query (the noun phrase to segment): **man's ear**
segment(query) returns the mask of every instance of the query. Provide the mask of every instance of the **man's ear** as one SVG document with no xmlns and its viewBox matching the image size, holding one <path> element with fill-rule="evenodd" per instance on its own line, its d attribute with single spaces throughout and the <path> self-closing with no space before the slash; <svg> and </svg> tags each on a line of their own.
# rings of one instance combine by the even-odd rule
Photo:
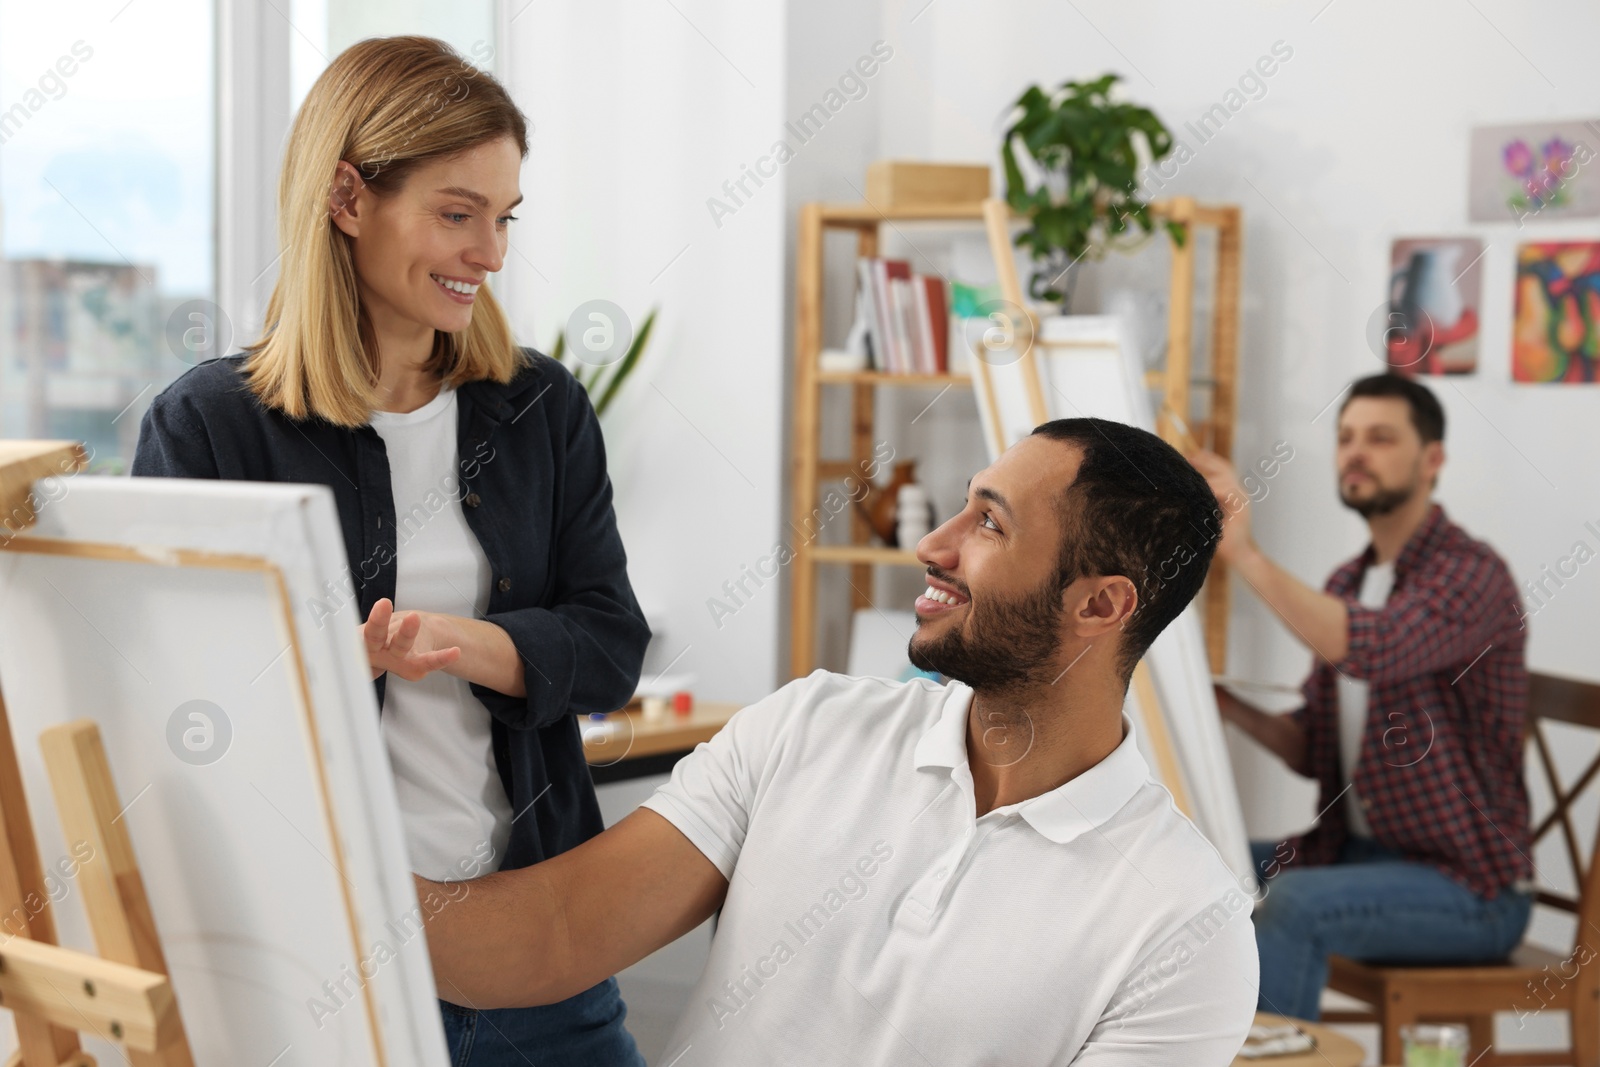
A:
<svg viewBox="0 0 1600 1067">
<path fill-rule="evenodd" d="M 359 236 L 360 222 L 358 194 L 365 188 L 365 183 L 354 166 L 342 159 L 338 161 L 330 189 L 328 209 L 332 220 L 346 235 L 353 238 Z"/>
<path fill-rule="evenodd" d="M 1436 478 L 1446 459 L 1443 441 L 1434 441 L 1426 444 L 1423 451 L 1423 464 L 1425 469 Z"/>
<path fill-rule="evenodd" d="M 1138 607 L 1138 594 L 1131 580 L 1122 576 L 1108 576 L 1080 580 L 1069 585 L 1065 594 L 1072 631 L 1076 636 L 1091 637 L 1120 631 Z"/>
</svg>

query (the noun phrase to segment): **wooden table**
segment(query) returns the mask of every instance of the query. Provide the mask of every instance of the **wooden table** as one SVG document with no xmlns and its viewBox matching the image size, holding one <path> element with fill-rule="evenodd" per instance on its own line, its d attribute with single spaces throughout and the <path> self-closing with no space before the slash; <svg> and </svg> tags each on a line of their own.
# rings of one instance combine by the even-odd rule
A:
<svg viewBox="0 0 1600 1067">
<path fill-rule="evenodd" d="M 650 722 L 637 710 L 618 711 L 606 716 L 605 723 L 611 724 L 611 732 L 603 734 L 596 728 L 601 721 L 587 718 L 579 721 L 584 737 L 585 756 L 596 784 L 670 771 L 672 764 L 700 743 L 713 737 L 743 704 L 696 701 L 690 713 L 682 716 L 670 711 L 665 719 Z"/>
<path fill-rule="evenodd" d="M 1304 1054 L 1264 1057 L 1255 1059 L 1235 1058 L 1232 1067 L 1359 1067 L 1366 1053 L 1358 1043 L 1342 1034 L 1317 1024 L 1259 1011 L 1254 1021 L 1259 1026 L 1280 1026 L 1291 1023 L 1315 1038 L 1317 1048 Z"/>
</svg>

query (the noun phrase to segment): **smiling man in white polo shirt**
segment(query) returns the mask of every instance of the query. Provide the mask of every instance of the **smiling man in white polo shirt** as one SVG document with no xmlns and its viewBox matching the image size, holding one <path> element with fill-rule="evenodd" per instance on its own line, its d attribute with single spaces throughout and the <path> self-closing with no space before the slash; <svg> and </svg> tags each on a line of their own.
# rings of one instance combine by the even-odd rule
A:
<svg viewBox="0 0 1600 1067">
<path fill-rule="evenodd" d="M 1248 899 L 1213 848 L 1151 778 L 1121 710 L 1134 663 L 1198 590 L 1214 547 L 1216 501 L 1203 477 L 1159 437 L 1115 422 L 1077 418 L 1044 424 L 971 480 L 966 507 L 917 545 L 929 577 L 909 651 L 912 661 L 953 681 L 896 683 L 816 671 L 739 712 L 721 733 L 685 758 L 643 807 L 601 835 L 547 862 L 465 883 L 428 922 L 428 940 L 442 996 L 481 1008 L 555 1002 L 630 965 L 721 911 L 710 959 L 661 1065 L 842 1064 L 1073 1064 L 1085 1067 L 1228 1064 L 1248 1031 L 1256 1002 L 1257 960 Z M 419 879 L 424 896 L 447 892 Z"/>
</svg>

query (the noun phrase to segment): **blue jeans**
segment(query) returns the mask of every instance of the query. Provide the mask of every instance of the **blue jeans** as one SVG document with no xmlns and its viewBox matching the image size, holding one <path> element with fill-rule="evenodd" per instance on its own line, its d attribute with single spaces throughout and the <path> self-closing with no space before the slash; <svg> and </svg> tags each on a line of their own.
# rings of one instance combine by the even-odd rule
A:
<svg viewBox="0 0 1600 1067">
<path fill-rule="evenodd" d="M 1431 865 L 1409 861 L 1369 840 L 1349 839 L 1334 865 L 1279 868 L 1274 861 L 1276 842 L 1251 842 L 1252 854 L 1266 897 L 1254 916 L 1260 964 L 1259 1010 L 1315 1021 L 1319 1016 L 1319 999 L 1328 977 L 1330 953 L 1365 961 L 1425 963 L 1475 963 L 1503 959 L 1521 940 L 1530 916 L 1532 895 L 1504 888 L 1492 901 L 1477 896 Z"/>
<path fill-rule="evenodd" d="M 623 1024 L 626 1013 L 615 978 L 609 978 L 594 987 L 556 1004 L 537 1007 L 475 1010 L 440 1000 L 446 1038 L 452 1067 L 646 1067 L 631 1036 Z"/>
</svg>

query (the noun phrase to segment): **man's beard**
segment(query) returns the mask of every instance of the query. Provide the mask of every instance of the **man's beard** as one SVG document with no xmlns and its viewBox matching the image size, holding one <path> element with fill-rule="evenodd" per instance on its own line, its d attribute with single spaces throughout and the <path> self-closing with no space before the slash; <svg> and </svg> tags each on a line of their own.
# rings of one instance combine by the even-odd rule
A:
<svg viewBox="0 0 1600 1067">
<path fill-rule="evenodd" d="M 1365 472 L 1378 488 L 1369 498 L 1356 500 L 1346 495 L 1341 482 L 1340 497 L 1342 504 L 1368 519 L 1388 514 L 1410 501 L 1416 492 L 1420 481 L 1419 477 L 1415 471 L 1411 480 L 1405 487 L 1396 489 L 1383 487 L 1370 472 Z"/>
<path fill-rule="evenodd" d="M 1014 601 L 969 600 L 968 636 L 960 625 L 954 625 L 941 637 L 919 645 L 914 635 L 907 649 L 911 662 L 920 669 L 933 671 L 966 684 L 981 692 L 1016 690 L 1044 679 L 1059 648 L 1060 597 L 1062 586 L 1058 575 Z"/>
</svg>

